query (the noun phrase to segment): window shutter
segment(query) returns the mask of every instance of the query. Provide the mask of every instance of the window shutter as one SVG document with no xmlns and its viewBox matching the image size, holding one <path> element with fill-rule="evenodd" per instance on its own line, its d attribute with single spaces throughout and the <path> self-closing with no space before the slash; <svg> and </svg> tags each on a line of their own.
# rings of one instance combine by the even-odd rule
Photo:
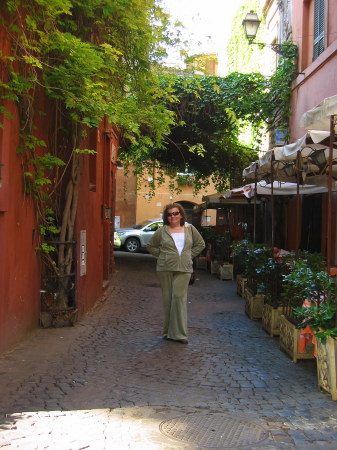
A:
<svg viewBox="0 0 337 450">
<path fill-rule="evenodd" d="M 315 0 L 314 7 L 314 40 L 313 57 L 314 61 L 324 50 L 324 46 L 325 24 L 325 0 Z"/>
</svg>

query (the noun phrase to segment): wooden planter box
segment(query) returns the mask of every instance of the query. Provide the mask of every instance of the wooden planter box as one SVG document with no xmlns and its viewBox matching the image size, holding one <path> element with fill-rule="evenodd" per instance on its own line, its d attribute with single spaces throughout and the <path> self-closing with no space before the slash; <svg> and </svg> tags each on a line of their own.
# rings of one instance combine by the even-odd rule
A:
<svg viewBox="0 0 337 450">
<path fill-rule="evenodd" d="M 247 278 L 246 278 L 241 275 L 237 275 L 236 279 L 237 283 L 237 293 L 239 296 L 244 297 L 244 293 L 247 281 Z"/>
<path fill-rule="evenodd" d="M 225 263 L 226 264 L 219 265 L 218 268 L 218 275 L 220 280 L 233 280 L 233 265 L 228 263 L 229 264 Z"/>
<path fill-rule="evenodd" d="M 211 274 L 216 274 L 217 276 L 219 268 L 218 270 L 219 265 L 217 261 L 211 261 L 210 270 L 211 268 Z"/>
<path fill-rule="evenodd" d="M 317 371 L 318 383 L 319 387 L 330 393 L 333 401 L 337 401 L 337 340 L 330 337 L 328 337 L 326 342 L 324 345 L 321 341 L 321 339 L 316 339 L 317 347 Z"/>
<path fill-rule="evenodd" d="M 283 308 L 282 307 L 274 308 L 270 305 L 268 304 L 264 304 L 262 314 L 262 328 L 270 334 L 270 336 L 275 336 L 280 334 L 280 316 L 282 313 Z"/>
<path fill-rule="evenodd" d="M 298 350 L 300 338 L 300 330 L 295 327 L 295 325 L 288 321 L 284 315 L 280 315 L 280 339 L 279 344 L 281 349 L 285 351 L 292 359 L 295 364 L 300 359 L 314 359 L 314 348 L 312 344 L 307 345 L 304 353 L 299 353 Z"/>
<path fill-rule="evenodd" d="M 43 328 L 59 328 L 73 326 L 77 320 L 78 312 L 77 308 L 70 308 L 65 310 L 52 310 L 44 311 L 40 312 L 40 326 Z"/>
<path fill-rule="evenodd" d="M 197 264 L 197 269 L 201 269 L 206 270 L 207 268 L 207 262 L 206 257 L 198 257 L 197 259 L 196 266 Z"/>
<path fill-rule="evenodd" d="M 250 289 L 246 287 L 244 292 L 245 304 L 245 311 L 248 316 L 251 320 L 257 320 L 262 318 L 262 314 L 264 303 L 264 295 L 259 294 L 253 295 Z"/>
</svg>

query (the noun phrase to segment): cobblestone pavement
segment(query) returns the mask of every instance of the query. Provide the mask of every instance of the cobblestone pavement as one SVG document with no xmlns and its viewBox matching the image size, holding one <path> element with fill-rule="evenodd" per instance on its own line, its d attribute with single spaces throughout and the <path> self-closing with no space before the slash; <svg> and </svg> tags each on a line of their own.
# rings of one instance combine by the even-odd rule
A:
<svg viewBox="0 0 337 450">
<path fill-rule="evenodd" d="M 295 364 L 279 349 L 277 338 L 271 338 L 262 330 L 260 322 L 249 320 L 244 313 L 244 301 L 236 295 L 234 282 L 219 280 L 205 271 L 198 271 L 198 279 L 189 291 L 189 323 L 190 343 L 186 345 L 163 340 L 161 336 L 162 315 L 160 290 L 155 273 L 155 260 L 148 254 L 131 255 L 121 252 L 116 252 L 116 271 L 102 301 L 80 322 L 73 327 L 60 329 L 39 329 L 13 350 L 0 357 L 0 448 L 72 450 L 87 449 L 162 449 L 226 448 L 265 449 L 337 449 L 337 405 L 328 394 L 317 390 L 315 362 L 309 360 Z"/>
</svg>

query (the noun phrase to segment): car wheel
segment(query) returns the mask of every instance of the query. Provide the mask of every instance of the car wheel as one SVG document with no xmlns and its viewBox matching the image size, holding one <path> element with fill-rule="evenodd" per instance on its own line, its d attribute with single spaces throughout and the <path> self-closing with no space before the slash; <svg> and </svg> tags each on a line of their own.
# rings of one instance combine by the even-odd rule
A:
<svg viewBox="0 0 337 450">
<path fill-rule="evenodd" d="M 138 239 L 136 238 L 128 238 L 126 241 L 124 246 L 126 251 L 129 252 L 133 253 L 138 252 L 140 247 L 140 243 Z"/>
</svg>

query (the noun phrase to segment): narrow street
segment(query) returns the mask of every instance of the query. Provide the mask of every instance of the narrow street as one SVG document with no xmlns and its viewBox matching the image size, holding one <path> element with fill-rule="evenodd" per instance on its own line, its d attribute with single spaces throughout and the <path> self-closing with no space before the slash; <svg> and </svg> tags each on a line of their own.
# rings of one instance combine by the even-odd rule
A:
<svg viewBox="0 0 337 450">
<path fill-rule="evenodd" d="M 0 358 L 0 448 L 29 450 L 36 449 L 70 450 L 89 449 L 145 449 L 241 448 L 250 449 L 337 449 L 337 405 L 328 394 L 318 391 L 314 361 L 310 360 L 295 364 L 278 348 L 278 339 L 269 337 L 261 328 L 260 322 L 249 320 L 244 312 L 244 300 L 237 295 L 234 281 L 220 281 L 208 272 L 199 270 L 196 283 L 189 289 L 189 345 L 162 340 L 161 294 L 155 271 L 155 260 L 151 255 L 116 252 L 116 271 L 102 301 L 82 320 L 71 328 L 37 330 L 20 345 Z"/>
</svg>

